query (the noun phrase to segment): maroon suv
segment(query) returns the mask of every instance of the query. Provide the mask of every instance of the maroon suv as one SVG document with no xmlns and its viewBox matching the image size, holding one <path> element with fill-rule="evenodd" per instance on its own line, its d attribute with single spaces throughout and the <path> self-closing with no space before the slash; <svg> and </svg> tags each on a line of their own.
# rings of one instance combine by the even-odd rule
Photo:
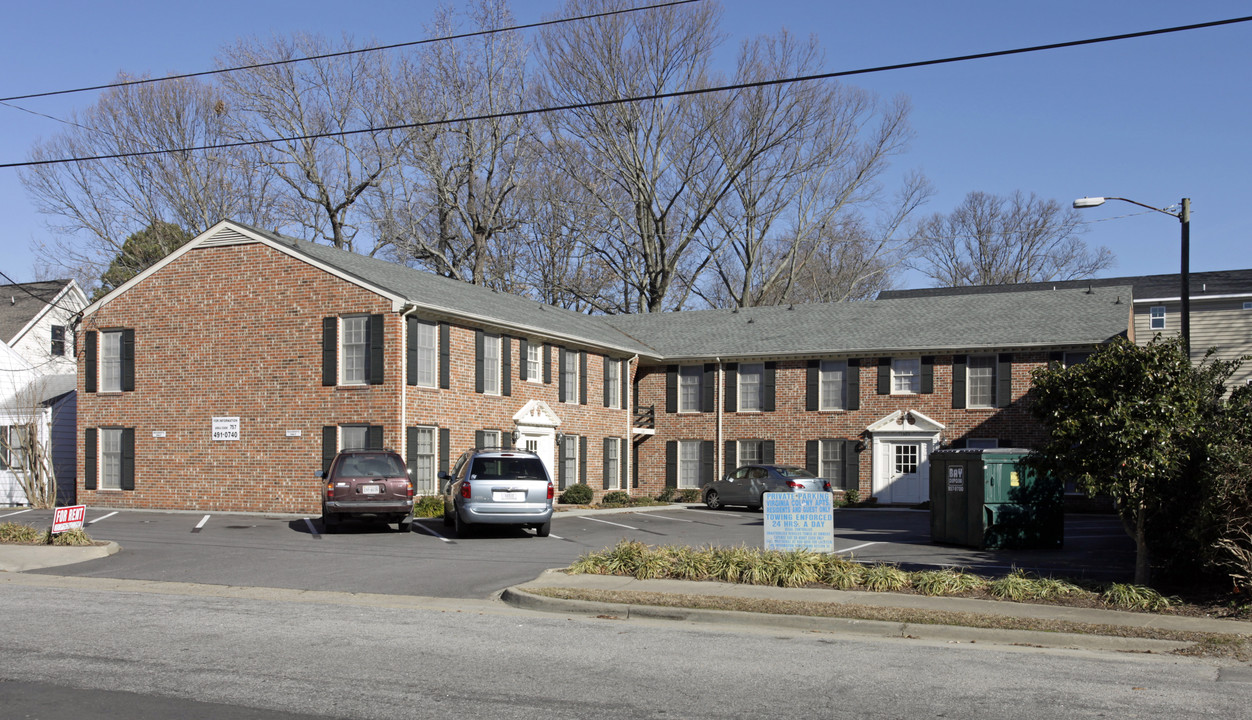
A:
<svg viewBox="0 0 1252 720">
<path fill-rule="evenodd" d="M 414 487 L 404 462 L 398 454 L 389 450 L 342 450 L 335 456 L 328 472 L 322 473 L 325 482 L 322 500 L 322 523 L 325 532 L 332 532 L 345 516 L 369 517 L 396 524 L 398 530 L 405 531 L 404 522 L 411 513 L 414 494 Z"/>
</svg>

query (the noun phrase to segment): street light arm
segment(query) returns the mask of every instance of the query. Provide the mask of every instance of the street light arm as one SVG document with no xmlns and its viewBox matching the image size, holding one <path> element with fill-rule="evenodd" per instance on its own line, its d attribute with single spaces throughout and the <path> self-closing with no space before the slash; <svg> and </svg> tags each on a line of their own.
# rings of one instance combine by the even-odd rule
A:
<svg viewBox="0 0 1252 720">
<path fill-rule="evenodd" d="M 1181 213 L 1177 213 L 1164 209 L 1145 204 L 1131 199 L 1119 197 L 1103 197 L 1101 198 L 1085 198 L 1074 201 L 1074 208 L 1081 208 L 1097 206 L 1106 200 L 1117 200 L 1125 202 L 1174 217 L 1181 220 Z M 1101 202 L 1083 202 L 1084 200 L 1091 201 L 1099 200 Z"/>
</svg>

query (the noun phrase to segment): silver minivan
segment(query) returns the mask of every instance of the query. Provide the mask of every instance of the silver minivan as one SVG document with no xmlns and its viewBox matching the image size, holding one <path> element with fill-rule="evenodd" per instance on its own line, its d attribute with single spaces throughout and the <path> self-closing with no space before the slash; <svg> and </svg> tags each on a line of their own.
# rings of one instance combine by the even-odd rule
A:
<svg viewBox="0 0 1252 720">
<path fill-rule="evenodd" d="M 444 508 L 443 521 L 446 526 L 454 527 L 457 537 L 466 537 L 475 525 L 507 525 L 533 527 L 540 538 L 550 534 L 554 497 L 554 486 L 545 466 L 537 454 L 528 451 L 494 448 L 476 448 L 461 455 L 450 473 L 440 472 Z"/>
</svg>

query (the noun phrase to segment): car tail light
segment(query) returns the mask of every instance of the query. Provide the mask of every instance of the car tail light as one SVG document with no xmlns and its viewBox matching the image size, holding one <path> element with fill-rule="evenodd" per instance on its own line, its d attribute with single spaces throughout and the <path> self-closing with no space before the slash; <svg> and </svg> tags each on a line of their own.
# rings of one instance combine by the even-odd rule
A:
<svg viewBox="0 0 1252 720">
<path fill-rule="evenodd" d="M 462 483 L 460 491 L 460 496 L 465 499 L 471 499 L 471 486 L 470 481 L 467 480 Z"/>
<path fill-rule="evenodd" d="M 412 482 L 407 482 L 407 498 L 414 498 L 414 487 Z"/>
<path fill-rule="evenodd" d="M 829 481 L 825 481 L 823 485 L 823 489 L 828 492 L 832 491 L 832 486 L 830 482 Z"/>
<path fill-rule="evenodd" d="M 334 483 L 328 481 L 326 488 L 326 498 L 329 500 L 333 500 L 334 496 Z"/>
<path fill-rule="evenodd" d="M 550 480 L 547 486 L 547 499 L 554 499 L 554 485 Z"/>
<path fill-rule="evenodd" d="M 787 487 L 794 489 L 804 489 L 804 484 L 800 483 L 793 480 L 787 480 Z"/>
</svg>

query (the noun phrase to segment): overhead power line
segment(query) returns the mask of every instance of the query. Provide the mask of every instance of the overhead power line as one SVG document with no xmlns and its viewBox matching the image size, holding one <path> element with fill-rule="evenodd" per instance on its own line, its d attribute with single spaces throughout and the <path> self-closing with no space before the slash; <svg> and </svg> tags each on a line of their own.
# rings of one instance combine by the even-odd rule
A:
<svg viewBox="0 0 1252 720">
<path fill-rule="evenodd" d="M 0 164 L 0 168 L 15 168 L 213 150 L 335 137 L 344 137 L 361 134 L 410 129 L 600 107 L 779 85 L 931 66 L 1127 40 L 1241 23 L 1252 21 L 1252 15 L 1236 18 L 1072 41 L 865 68 L 703 88 L 680 90 L 664 93 L 461 117 L 350 130 L 343 130 L 266 139 L 241 141 L 171 149 L 140 151 L 103 155 L 7 163 Z"/>
<path fill-rule="evenodd" d="M 0 103 L 12 101 L 70 94 L 199 77 L 253 69 L 395 49 L 433 43 L 471 38 L 493 34 L 538 28 L 572 22 L 612 16 L 646 10 L 658 9 L 699 2 L 703 0 L 673 0 L 668 2 L 614 10 L 574 17 L 556 19 L 487 30 L 476 31 L 440 37 L 335 52 L 233 67 L 172 75 L 155 78 L 145 78 L 84 87 L 26 94 L 0 98 Z"/>
</svg>

